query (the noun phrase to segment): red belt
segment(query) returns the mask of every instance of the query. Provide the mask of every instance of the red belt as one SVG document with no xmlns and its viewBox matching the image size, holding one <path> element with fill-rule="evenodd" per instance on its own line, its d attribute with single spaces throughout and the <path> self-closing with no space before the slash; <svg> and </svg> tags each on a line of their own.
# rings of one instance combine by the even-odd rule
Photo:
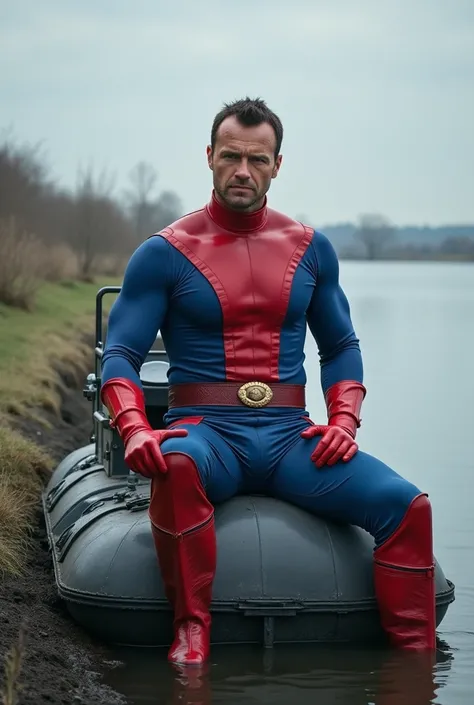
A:
<svg viewBox="0 0 474 705">
<path fill-rule="evenodd" d="M 188 406 L 208 405 L 229 406 L 243 405 L 253 408 L 261 408 L 269 406 L 276 406 L 305 408 L 305 386 L 301 385 L 276 383 L 271 385 L 256 381 L 244 383 L 236 383 L 232 382 L 218 383 L 173 385 L 169 386 L 168 401 L 169 408 Z"/>
</svg>

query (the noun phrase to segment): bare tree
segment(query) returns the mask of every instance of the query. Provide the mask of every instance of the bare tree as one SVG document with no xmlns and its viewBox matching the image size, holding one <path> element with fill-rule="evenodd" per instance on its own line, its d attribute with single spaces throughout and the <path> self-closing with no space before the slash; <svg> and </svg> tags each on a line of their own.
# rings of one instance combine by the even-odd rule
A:
<svg viewBox="0 0 474 705">
<path fill-rule="evenodd" d="M 95 180 L 91 166 L 79 173 L 78 184 L 75 202 L 75 221 L 72 231 L 72 239 L 71 244 L 78 257 L 81 278 L 85 280 L 91 279 L 99 256 L 123 249 L 129 230 L 125 217 L 118 205 L 111 197 L 112 182 L 104 171 Z"/>
<path fill-rule="evenodd" d="M 154 206 L 151 195 L 156 184 L 158 176 L 156 171 L 152 165 L 142 160 L 132 169 L 129 176 L 131 183 L 131 188 L 126 191 L 126 197 L 129 203 L 130 216 L 134 226 L 136 241 L 140 241 L 153 230 L 153 220 Z"/>
<path fill-rule="evenodd" d="M 378 214 L 365 214 L 360 217 L 358 226 L 353 236 L 365 246 L 367 259 L 372 260 L 378 259 L 382 254 L 392 243 L 395 237 L 395 229 L 387 218 Z"/>
<path fill-rule="evenodd" d="M 37 218 L 42 199 L 52 186 L 47 178 L 47 169 L 40 144 L 32 145 L 26 144 L 19 146 L 11 137 L 4 141 L 0 148 L 0 217 L 5 218 L 14 217 L 19 224 L 30 229 L 34 224 Z"/>
<path fill-rule="evenodd" d="M 183 215 L 183 209 L 181 201 L 175 192 L 167 190 L 161 193 L 155 204 L 153 216 L 153 228 L 155 232 L 166 227 Z"/>
<path fill-rule="evenodd" d="M 45 244 L 46 259 L 43 269 L 43 278 L 61 278 L 61 272 L 79 271 L 80 278 L 89 279 L 105 266 L 110 270 L 127 260 L 139 241 L 178 218 L 182 210 L 179 198 L 171 191 L 155 192 L 158 177 L 154 167 L 145 161 L 139 162 L 130 173 L 131 186 L 127 194 L 128 202 L 125 206 L 113 195 L 114 179 L 107 171 L 96 172 L 91 165 L 79 170 L 76 188 L 71 190 L 59 187 L 50 176 L 50 170 L 41 145 L 18 144 L 8 132 L 0 137 L 0 220 L 5 223 L 14 222 L 15 227 L 5 227 L 0 230 L 0 249 L 13 239 L 19 233 L 26 231 Z M 30 260 L 36 266 L 33 255 Z"/>
<path fill-rule="evenodd" d="M 148 198 L 156 183 L 157 179 L 157 173 L 153 166 L 147 162 L 141 161 L 130 171 L 130 179 L 138 202 L 147 202 Z"/>
<path fill-rule="evenodd" d="M 470 260 L 474 259 L 474 240 L 468 237 L 452 235 L 444 239 L 439 246 L 439 253 L 446 254 L 456 257 L 462 257 Z"/>
</svg>

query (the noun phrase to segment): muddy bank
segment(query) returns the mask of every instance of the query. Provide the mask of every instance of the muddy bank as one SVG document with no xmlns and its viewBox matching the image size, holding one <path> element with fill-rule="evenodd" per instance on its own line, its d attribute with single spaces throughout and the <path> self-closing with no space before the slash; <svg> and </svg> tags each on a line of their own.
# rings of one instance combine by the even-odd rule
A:
<svg viewBox="0 0 474 705">
<path fill-rule="evenodd" d="M 0 580 L 0 652 L 2 664 L 0 675 L 0 694 L 4 686 L 4 657 L 17 641 L 21 625 L 25 625 L 23 661 L 18 681 L 22 687 L 17 705 L 117 705 L 126 703 L 126 699 L 102 684 L 101 673 L 112 665 L 107 648 L 94 643 L 83 630 L 74 624 L 58 599 L 41 511 L 39 506 L 37 524 L 34 534 L 26 572 L 23 577 Z M 65 368 L 61 370 L 61 390 L 62 407 L 60 420 L 53 412 L 41 412 L 54 426 L 47 430 L 37 422 L 16 418 L 13 424 L 25 437 L 46 448 L 56 463 L 75 448 L 88 444 L 92 427 L 90 403 L 81 394 L 86 374 L 92 370 L 92 348 L 90 362 L 79 383 L 80 376 Z"/>
</svg>

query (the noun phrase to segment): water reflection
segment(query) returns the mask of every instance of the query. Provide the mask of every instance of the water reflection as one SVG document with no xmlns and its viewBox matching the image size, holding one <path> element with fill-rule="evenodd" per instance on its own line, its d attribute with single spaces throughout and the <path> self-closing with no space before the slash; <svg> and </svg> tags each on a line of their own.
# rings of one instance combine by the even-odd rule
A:
<svg viewBox="0 0 474 705">
<path fill-rule="evenodd" d="M 440 642 L 436 654 L 403 653 L 385 649 L 371 650 L 345 647 L 296 646 L 265 650 L 260 647 L 240 647 L 230 646 L 213 648 L 212 661 L 203 667 L 179 667 L 166 664 L 166 650 L 122 650 L 117 655 L 122 665 L 109 674 L 108 683 L 127 696 L 130 705 L 253 705 L 261 704 L 286 705 L 293 700 L 296 705 L 376 705 L 428 705 L 439 701 L 438 692 L 446 683 L 454 656 L 445 642 Z"/>
</svg>

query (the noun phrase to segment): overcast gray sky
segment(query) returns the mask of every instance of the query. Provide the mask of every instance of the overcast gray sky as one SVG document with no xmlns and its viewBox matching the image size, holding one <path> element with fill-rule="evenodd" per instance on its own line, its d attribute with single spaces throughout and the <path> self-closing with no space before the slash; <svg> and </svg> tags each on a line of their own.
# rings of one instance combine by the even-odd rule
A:
<svg viewBox="0 0 474 705">
<path fill-rule="evenodd" d="M 187 211 L 201 206 L 209 196 L 212 179 L 204 158 L 212 120 L 223 102 L 247 95 L 263 97 L 284 121 L 283 167 L 269 194 L 271 205 L 292 215 L 307 214 L 316 226 L 355 219 L 361 212 L 382 212 L 398 224 L 474 223 L 474 0 L 241 0 L 232 3 L 225 0 L 84 0 L 75 3 L 62 0 L 17 0 L 3 3 L 0 12 L 0 128 L 12 127 L 17 140 L 42 141 L 54 173 L 60 182 L 74 187 L 78 165 L 93 162 L 98 169 L 105 167 L 116 173 L 119 194 L 135 162 L 145 159 L 153 163 L 159 172 L 159 187 L 177 190 Z"/>
</svg>

